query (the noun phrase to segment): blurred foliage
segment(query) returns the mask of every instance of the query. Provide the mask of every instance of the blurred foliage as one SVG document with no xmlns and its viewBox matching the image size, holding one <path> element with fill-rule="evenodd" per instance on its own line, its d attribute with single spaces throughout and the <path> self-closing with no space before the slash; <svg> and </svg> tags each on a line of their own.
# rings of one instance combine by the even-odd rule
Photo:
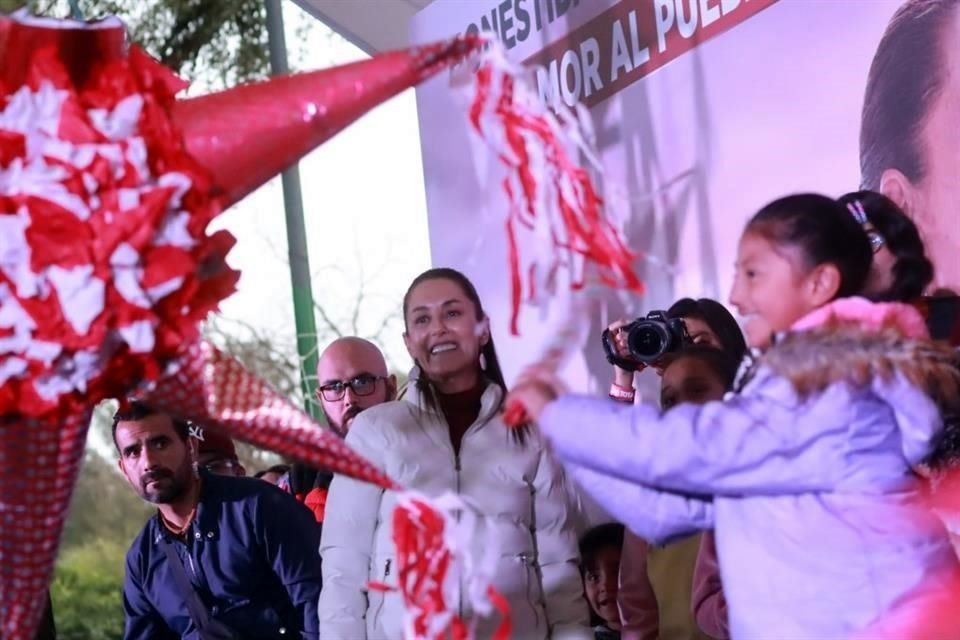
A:
<svg viewBox="0 0 960 640">
<path fill-rule="evenodd" d="M 136 495 L 115 466 L 93 451 L 88 451 L 74 494 L 51 590 L 58 636 L 62 640 L 121 640 L 123 633 L 121 596 L 126 550 L 153 511 Z"/>
<path fill-rule="evenodd" d="M 84 18 L 93 19 L 111 15 L 118 15 L 127 23 L 132 39 L 152 55 L 185 77 L 195 77 L 200 70 L 210 75 L 211 84 L 217 87 L 231 86 L 239 82 L 266 77 L 269 70 L 265 4 L 262 0 L 138 0 L 75 0 Z M 25 3 L 3 0 L 6 5 L 26 5 L 33 13 L 55 17 L 69 17 L 71 4 L 66 0 L 29 0 Z"/>
<path fill-rule="evenodd" d="M 126 546 L 118 540 L 94 539 L 83 545 L 62 550 L 51 591 L 57 628 L 57 637 L 61 640 L 121 640 L 123 636 L 123 615 L 120 607 Z"/>
</svg>

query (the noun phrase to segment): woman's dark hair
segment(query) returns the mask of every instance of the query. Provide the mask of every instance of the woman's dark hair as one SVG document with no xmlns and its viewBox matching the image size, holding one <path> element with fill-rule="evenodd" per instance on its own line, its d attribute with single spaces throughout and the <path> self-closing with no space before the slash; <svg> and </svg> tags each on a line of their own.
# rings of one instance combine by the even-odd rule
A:
<svg viewBox="0 0 960 640">
<path fill-rule="evenodd" d="M 841 281 L 836 298 L 855 296 L 861 292 L 867 279 L 872 262 L 873 252 L 866 232 L 847 209 L 836 200 L 822 195 L 807 193 L 787 196 L 776 200 L 763 207 L 748 223 L 746 231 L 763 236 L 774 245 L 795 247 L 803 253 L 806 268 L 811 269 L 824 264 L 832 264 L 839 270 Z"/>
<path fill-rule="evenodd" d="M 623 545 L 625 533 L 624 525 L 617 523 L 607 523 L 589 529 L 580 539 L 579 546 L 582 568 L 587 569 L 593 562 L 600 550 L 610 547 L 621 549 Z"/>
<path fill-rule="evenodd" d="M 933 279 L 935 269 L 925 253 L 925 249 L 916 225 L 894 202 L 884 195 L 871 191 L 859 191 L 843 195 L 838 201 L 845 206 L 858 202 L 861 204 L 869 222 L 883 239 L 886 246 L 896 259 L 893 269 L 893 282 L 887 290 L 870 296 L 873 300 L 909 302 L 920 297 Z"/>
<path fill-rule="evenodd" d="M 429 269 L 416 277 L 407 289 L 403 299 L 403 312 L 405 329 L 409 330 L 407 323 L 410 296 L 416 287 L 425 281 L 442 279 L 455 283 L 475 306 L 477 322 L 487 317 L 475 287 L 471 281 L 462 273 L 452 268 L 442 267 Z M 485 377 L 501 389 L 503 398 L 507 397 L 507 388 L 491 334 L 486 344 L 482 346 L 481 351 L 485 365 L 483 372 Z M 415 385 L 428 407 L 435 410 L 438 408 L 434 387 L 417 362 L 422 374 L 417 377 Z M 524 425 L 510 430 L 521 443 L 525 442 L 528 426 Z"/>
<path fill-rule="evenodd" d="M 268 473 L 274 473 L 281 477 L 290 471 L 290 465 L 284 464 L 278 464 L 262 470 L 255 473 L 253 477 L 257 479 L 260 479 Z"/>
<path fill-rule="evenodd" d="M 722 350 L 737 363 L 741 362 L 747 353 L 747 345 L 743 334 L 734 316 L 720 303 L 712 299 L 706 298 L 695 299 L 689 298 L 682 298 L 674 303 L 665 314 L 670 318 L 694 318 L 705 322 L 716 335 L 720 342 Z"/>
<path fill-rule="evenodd" d="M 952 415 L 944 417 L 944 427 L 935 440 L 933 449 L 924 462 L 931 470 L 940 473 L 956 469 L 960 464 L 960 415 Z"/>
<path fill-rule="evenodd" d="M 927 167 L 921 142 L 921 134 L 934 104 L 942 95 L 948 79 L 947 56 L 950 46 L 956 45 L 949 37 L 953 17 L 960 6 L 959 0 L 907 0 L 895 13 L 880 41 L 869 70 L 861 119 L 860 144 L 861 181 L 864 188 L 879 189 L 883 172 L 888 169 L 897 169 L 916 185 L 925 177 Z"/>
<path fill-rule="evenodd" d="M 717 377 L 726 391 L 730 391 L 733 387 L 739 367 L 739 361 L 734 359 L 730 353 L 726 351 L 707 344 L 688 345 L 676 352 L 669 354 L 667 361 L 668 367 L 678 360 L 692 358 L 706 365 Z"/>
</svg>

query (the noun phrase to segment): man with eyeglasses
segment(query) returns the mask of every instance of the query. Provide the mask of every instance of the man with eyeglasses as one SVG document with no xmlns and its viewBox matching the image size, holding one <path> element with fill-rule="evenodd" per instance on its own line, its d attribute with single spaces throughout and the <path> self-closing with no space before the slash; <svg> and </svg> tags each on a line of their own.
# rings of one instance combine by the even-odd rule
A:
<svg viewBox="0 0 960 640">
<path fill-rule="evenodd" d="M 127 552 L 123 597 L 126 640 L 161 640 L 173 638 L 254 638 L 267 640 L 318 639 L 317 604 L 321 586 L 320 559 L 318 555 L 319 535 L 309 511 L 287 494 L 260 480 L 210 472 L 196 462 L 199 439 L 189 436 L 191 426 L 136 400 L 119 409 L 113 420 L 113 437 L 119 456 L 119 468 L 139 496 L 158 507 L 155 515 L 150 518 Z"/>
<path fill-rule="evenodd" d="M 355 417 L 364 410 L 396 398 L 397 388 L 396 377 L 388 373 L 385 358 L 377 346 L 365 339 L 350 336 L 337 339 L 327 346 L 319 358 L 317 374 L 318 384 L 317 399 L 330 427 L 343 438 L 346 434 Z M 330 472 L 302 465 L 295 464 L 279 486 L 287 490 L 314 512 L 316 522 L 323 523 L 326 495 L 333 476 Z"/>
<path fill-rule="evenodd" d="M 345 436 L 354 418 L 363 410 L 395 399 L 397 388 L 396 376 L 389 374 L 384 357 L 378 347 L 369 341 L 356 337 L 343 337 L 332 342 L 319 357 L 317 374 L 318 384 L 317 398 L 330 426 L 341 435 Z"/>
</svg>

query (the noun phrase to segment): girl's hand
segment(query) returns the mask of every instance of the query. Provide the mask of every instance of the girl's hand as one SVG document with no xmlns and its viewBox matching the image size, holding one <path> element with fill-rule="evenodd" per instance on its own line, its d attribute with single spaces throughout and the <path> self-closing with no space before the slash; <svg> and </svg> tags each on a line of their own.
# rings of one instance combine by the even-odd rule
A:
<svg viewBox="0 0 960 640">
<path fill-rule="evenodd" d="M 507 406 L 519 405 L 523 407 L 529 419 L 536 423 L 546 405 L 555 400 L 561 395 L 567 392 L 567 387 L 559 378 L 554 370 L 547 365 L 539 364 L 531 367 L 524 371 L 508 395 L 506 401 Z"/>
</svg>

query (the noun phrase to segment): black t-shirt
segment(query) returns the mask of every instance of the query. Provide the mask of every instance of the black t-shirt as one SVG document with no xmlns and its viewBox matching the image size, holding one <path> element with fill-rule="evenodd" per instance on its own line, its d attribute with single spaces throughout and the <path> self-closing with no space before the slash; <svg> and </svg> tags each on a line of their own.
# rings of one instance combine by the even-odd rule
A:
<svg viewBox="0 0 960 640">
<path fill-rule="evenodd" d="M 926 318 L 927 326 L 932 338 L 936 340 L 944 340 L 955 346 L 960 347 L 960 296 L 945 296 L 941 297 L 924 297 L 918 305 Z"/>
</svg>

